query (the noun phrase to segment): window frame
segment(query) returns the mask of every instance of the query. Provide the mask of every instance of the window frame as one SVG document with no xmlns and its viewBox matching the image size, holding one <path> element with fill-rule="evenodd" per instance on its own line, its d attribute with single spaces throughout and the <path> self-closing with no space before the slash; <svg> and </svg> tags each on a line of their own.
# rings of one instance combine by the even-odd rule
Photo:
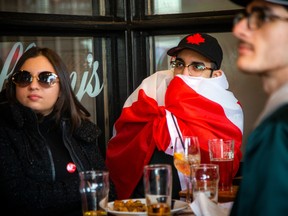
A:
<svg viewBox="0 0 288 216">
<path fill-rule="evenodd" d="M 124 103 L 127 98 L 140 83 L 145 78 L 155 71 L 155 68 L 150 69 L 150 60 L 149 51 L 150 47 L 148 38 L 151 36 L 171 34 L 186 34 L 196 32 L 230 32 L 232 28 L 232 24 L 235 14 L 242 10 L 230 10 L 206 12 L 178 14 L 156 15 L 145 15 L 145 1 L 141 0 L 107 0 L 109 7 L 110 15 L 106 16 L 85 16 L 50 14 L 7 12 L 0 11 L 0 22 L 1 28 L 0 37 L 19 36 L 56 36 L 54 37 L 69 36 L 73 37 L 80 36 L 90 36 L 94 38 L 102 37 L 106 37 L 110 39 L 112 43 L 110 61 L 111 68 L 108 70 L 112 73 L 108 78 L 108 120 L 105 116 L 106 109 L 103 105 L 104 96 L 101 94 L 96 97 L 97 125 L 101 128 L 102 132 L 99 138 L 99 143 L 102 143 L 101 150 L 105 156 L 106 144 L 112 135 L 113 125 L 120 114 Z M 97 4 L 93 1 L 93 7 Z"/>
</svg>

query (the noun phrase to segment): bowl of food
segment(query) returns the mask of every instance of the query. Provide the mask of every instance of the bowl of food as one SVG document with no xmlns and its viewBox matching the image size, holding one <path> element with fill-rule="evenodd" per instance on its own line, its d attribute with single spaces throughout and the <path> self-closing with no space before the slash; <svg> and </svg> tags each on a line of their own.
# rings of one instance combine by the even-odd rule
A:
<svg viewBox="0 0 288 216">
<path fill-rule="evenodd" d="M 108 203 L 108 209 L 107 211 L 111 214 L 118 216 L 124 216 L 122 215 L 133 216 L 147 216 L 147 210 L 146 201 L 143 197 L 143 199 L 135 199 L 117 200 Z M 172 200 L 172 206 L 171 213 L 173 214 L 179 211 L 183 210 L 189 206 L 186 202 L 178 200 Z"/>
</svg>

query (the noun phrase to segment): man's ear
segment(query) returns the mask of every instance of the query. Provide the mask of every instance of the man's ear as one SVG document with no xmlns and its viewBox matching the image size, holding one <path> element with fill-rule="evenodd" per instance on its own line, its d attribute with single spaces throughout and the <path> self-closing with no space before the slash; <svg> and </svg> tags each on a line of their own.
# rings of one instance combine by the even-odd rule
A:
<svg viewBox="0 0 288 216">
<path fill-rule="evenodd" d="M 217 70 L 213 71 L 212 78 L 216 77 L 221 76 L 223 72 L 221 71 L 223 70 L 218 69 L 220 70 Z"/>
</svg>

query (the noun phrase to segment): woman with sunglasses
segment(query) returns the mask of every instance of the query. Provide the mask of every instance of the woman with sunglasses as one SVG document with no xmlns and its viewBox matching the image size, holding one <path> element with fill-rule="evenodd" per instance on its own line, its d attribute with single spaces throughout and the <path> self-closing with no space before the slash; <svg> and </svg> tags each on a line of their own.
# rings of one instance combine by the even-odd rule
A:
<svg viewBox="0 0 288 216">
<path fill-rule="evenodd" d="M 232 92 L 228 91 L 228 83 L 224 72 L 220 69 L 223 56 L 222 49 L 216 39 L 210 35 L 202 33 L 194 33 L 183 38 L 176 47 L 169 49 L 167 53 L 171 58 L 171 70 L 158 71 L 144 80 L 141 84 L 129 97 L 125 103 L 120 116 L 114 124 L 114 133 L 108 144 L 106 158 L 106 162 L 111 177 L 114 182 L 119 198 L 126 199 L 130 197 L 139 198 L 144 197 L 142 174 L 144 164 L 167 163 L 173 167 L 173 187 L 172 198 L 179 199 L 179 191 L 186 189 L 185 176 L 176 170 L 173 163 L 173 143 L 176 137 L 198 135 L 201 151 L 201 163 L 210 163 L 208 148 L 208 139 L 217 138 L 227 139 L 231 138 L 235 140 L 234 175 L 238 170 L 241 157 L 241 149 L 243 126 L 243 114 L 242 109 Z"/>
<path fill-rule="evenodd" d="M 47 215 L 78 216 L 82 215 L 81 200 L 79 189 L 79 171 L 97 169 L 105 169 L 105 164 L 98 148 L 97 138 L 100 132 L 99 128 L 89 120 L 89 113 L 76 98 L 70 85 L 70 78 L 66 67 L 60 57 L 52 49 L 33 47 L 26 51 L 19 59 L 8 81 L 6 88 L 1 92 L 0 115 L 0 171 L 1 175 L 0 182 L 0 193 L 2 197 L 1 211 L 12 212 L 17 215 Z M 111 183 L 110 199 L 115 200 L 113 187 Z"/>
</svg>

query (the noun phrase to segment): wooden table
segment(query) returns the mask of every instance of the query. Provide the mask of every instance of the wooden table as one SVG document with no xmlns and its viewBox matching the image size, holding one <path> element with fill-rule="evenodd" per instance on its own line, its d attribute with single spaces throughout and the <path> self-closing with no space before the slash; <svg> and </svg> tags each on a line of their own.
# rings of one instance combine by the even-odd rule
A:
<svg viewBox="0 0 288 216">
<path fill-rule="evenodd" d="M 233 184 L 231 191 L 223 191 L 219 190 L 218 193 L 218 202 L 221 203 L 234 201 L 235 198 L 238 190 L 238 186 L 234 185 Z M 184 190 L 179 192 L 180 198 L 181 198 L 185 199 L 186 195 L 186 190 Z M 193 196 L 191 192 L 191 197 Z"/>
</svg>

